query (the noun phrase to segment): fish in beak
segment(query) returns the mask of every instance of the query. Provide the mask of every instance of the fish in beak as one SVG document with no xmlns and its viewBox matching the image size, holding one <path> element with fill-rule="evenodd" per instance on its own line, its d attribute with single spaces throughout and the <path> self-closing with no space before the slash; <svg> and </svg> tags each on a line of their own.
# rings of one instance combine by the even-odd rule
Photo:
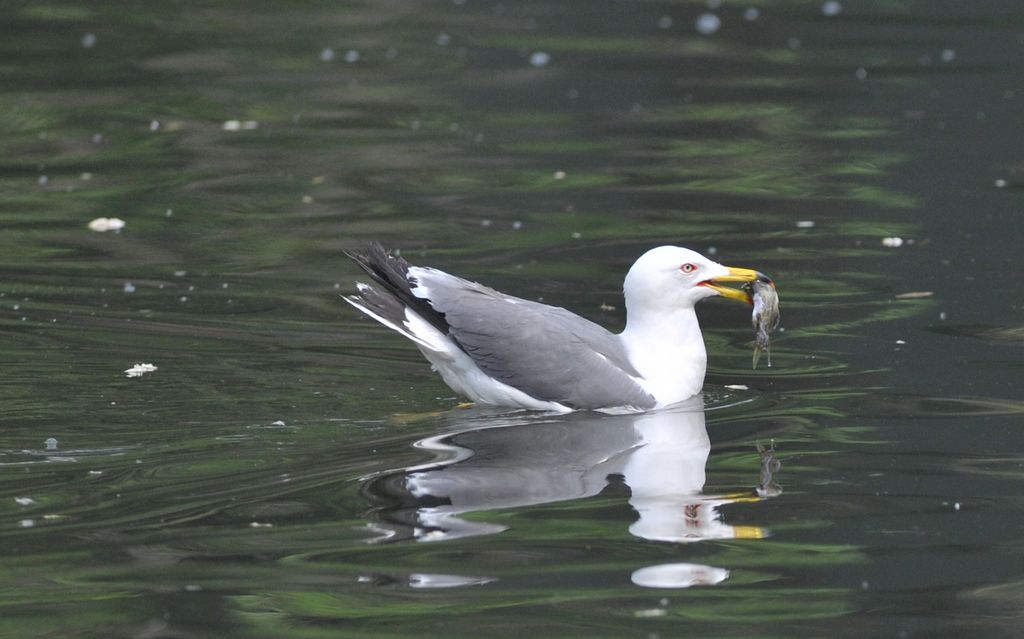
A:
<svg viewBox="0 0 1024 639">
<path fill-rule="evenodd" d="M 717 276 L 700 283 L 700 285 L 713 290 L 721 296 L 752 305 L 753 299 L 749 291 L 742 288 L 734 288 L 721 285 L 727 282 L 738 282 L 745 283 L 760 282 L 771 285 L 774 289 L 774 282 L 767 276 L 761 272 L 750 269 L 734 267 L 724 267 L 727 271 L 726 275 Z"/>
</svg>

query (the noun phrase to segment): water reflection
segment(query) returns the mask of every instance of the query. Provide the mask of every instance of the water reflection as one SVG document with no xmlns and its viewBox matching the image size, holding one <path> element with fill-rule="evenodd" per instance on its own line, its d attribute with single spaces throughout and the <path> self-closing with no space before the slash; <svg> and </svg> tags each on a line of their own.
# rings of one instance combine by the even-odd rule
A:
<svg viewBox="0 0 1024 639">
<path fill-rule="evenodd" d="M 631 491 L 628 500 L 637 517 L 627 530 L 634 536 L 651 541 L 685 543 L 716 539 L 763 538 L 768 534 L 762 527 L 730 525 L 718 510 L 725 504 L 763 499 L 781 493 L 773 474 L 780 467 L 771 448 L 761 449 L 762 467 L 759 483 L 749 491 L 730 494 L 703 494 L 706 466 L 711 447 L 702 401 L 698 399 L 672 409 L 637 415 L 574 414 L 542 417 L 525 413 L 496 417 L 482 427 L 475 421 L 472 428 L 420 440 L 416 445 L 444 456 L 443 462 L 404 469 L 374 478 L 366 486 L 366 493 L 378 506 L 371 515 L 371 527 L 379 534 L 375 541 L 441 541 L 502 532 L 509 527 L 473 514 L 594 497 L 619 480 Z M 723 569 L 690 564 L 667 564 L 642 568 L 634 574 L 634 584 L 656 587 L 680 587 L 721 582 L 729 573 Z"/>
</svg>

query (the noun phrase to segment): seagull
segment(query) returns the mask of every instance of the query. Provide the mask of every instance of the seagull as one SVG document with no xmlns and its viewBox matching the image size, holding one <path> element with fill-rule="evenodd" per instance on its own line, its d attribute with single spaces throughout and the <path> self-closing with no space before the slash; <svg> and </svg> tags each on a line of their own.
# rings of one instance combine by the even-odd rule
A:
<svg viewBox="0 0 1024 639">
<path fill-rule="evenodd" d="M 698 394 L 703 386 L 707 356 L 694 305 L 714 295 L 751 304 L 750 294 L 722 283 L 771 281 L 758 271 L 721 265 L 692 250 L 676 246 L 662 246 L 648 250 L 628 269 L 623 288 L 627 319 L 625 329 L 618 335 L 565 309 L 515 297 L 434 268 L 414 266 L 375 243 L 347 254 L 370 278 L 373 284 L 357 283 L 358 294 L 342 297 L 355 308 L 412 341 L 453 391 L 477 403 L 558 412 L 593 410 L 609 413 L 640 412 L 665 408 Z"/>
</svg>

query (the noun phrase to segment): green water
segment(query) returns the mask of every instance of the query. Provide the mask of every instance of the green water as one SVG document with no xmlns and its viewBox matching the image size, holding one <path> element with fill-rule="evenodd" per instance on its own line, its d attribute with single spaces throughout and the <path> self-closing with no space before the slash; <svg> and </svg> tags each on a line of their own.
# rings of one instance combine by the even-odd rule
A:
<svg viewBox="0 0 1024 639">
<path fill-rule="evenodd" d="M 1016 637 L 1024 620 L 1022 335 L 1017 227 L 1022 198 L 1024 10 L 1013 0 L 968 3 L 885 0 L 837 5 L 789 0 L 736 3 L 586 1 L 518 3 L 396 0 L 384 2 L 106 3 L 4 2 L 0 27 L 0 602 L 0 637 L 779 637 Z M 660 243 L 684 244 L 727 264 L 759 268 L 780 283 L 784 330 L 774 342 L 771 369 L 752 370 L 749 313 L 717 299 L 699 307 L 710 358 L 704 405 L 659 416 L 544 415 L 462 407 L 411 345 L 356 313 L 339 299 L 359 276 L 341 252 L 371 238 L 399 249 L 410 262 L 440 267 L 524 297 L 562 305 L 616 331 L 622 326 L 621 277 L 638 254 Z M 720 18 L 719 30 L 700 36 L 694 22 L 707 12 Z M 120 232 L 88 229 L 101 216 L 125 220 Z M 132 379 L 123 371 L 150 362 L 157 370 Z"/>
</svg>

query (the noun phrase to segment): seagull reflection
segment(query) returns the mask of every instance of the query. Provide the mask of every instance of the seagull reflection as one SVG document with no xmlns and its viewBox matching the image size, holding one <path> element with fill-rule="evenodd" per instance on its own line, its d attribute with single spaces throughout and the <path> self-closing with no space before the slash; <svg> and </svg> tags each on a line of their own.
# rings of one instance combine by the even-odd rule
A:
<svg viewBox="0 0 1024 639">
<path fill-rule="evenodd" d="M 631 492 L 629 500 L 638 517 L 628 530 L 635 536 L 650 540 L 681 543 L 712 539 L 765 537 L 767 531 L 758 527 L 729 525 L 717 510 L 724 504 L 762 499 L 757 490 L 729 495 L 707 495 L 702 493 L 710 444 L 700 397 L 674 408 L 642 414 L 616 415 L 585 413 L 551 416 L 523 413 L 501 416 L 487 421 L 485 426 L 420 440 L 416 446 L 442 454 L 444 461 L 389 473 L 370 480 L 364 488 L 372 501 L 379 505 L 371 514 L 371 527 L 382 535 L 373 541 L 398 540 L 436 541 L 497 533 L 507 528 L 503 525 L 463 517 L 467 514 L 578 499 L 597 495 L 608 485 L 610 476 L 620 476 Z"/>
</svg>

